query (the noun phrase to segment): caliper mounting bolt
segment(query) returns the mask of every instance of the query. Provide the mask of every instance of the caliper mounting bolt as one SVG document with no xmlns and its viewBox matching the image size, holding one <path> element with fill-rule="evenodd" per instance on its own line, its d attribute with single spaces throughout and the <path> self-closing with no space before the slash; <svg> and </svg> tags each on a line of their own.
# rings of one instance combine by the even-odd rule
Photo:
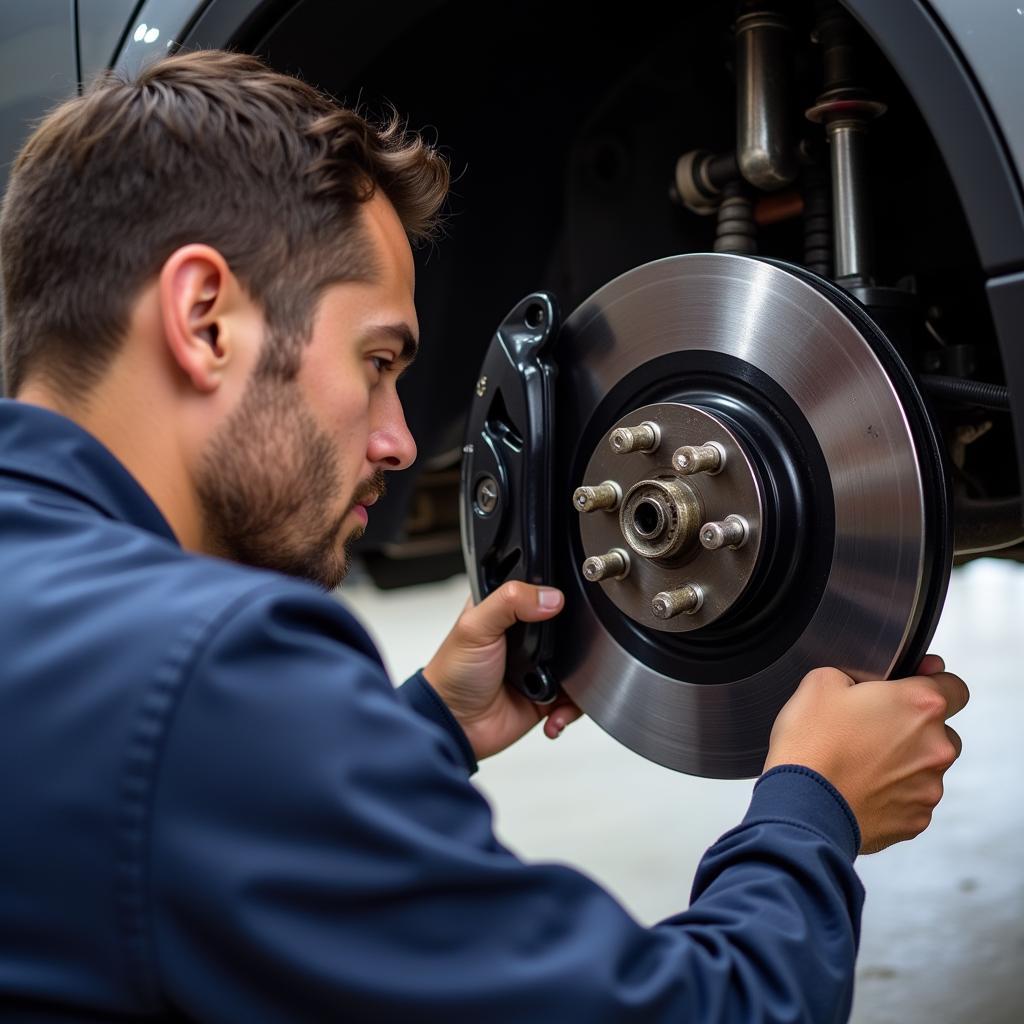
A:
<svg viewBox="0 0 1024 1024">
<path fill-rule="evenodd" d="M 493 513 L 498 504 L 499 498 L 499 490 L 497 482 L 491 475 L 485 475 L 478 483 L 475 490 L 475 501 L 480 514 L 487 515 Z"/>
</svg>

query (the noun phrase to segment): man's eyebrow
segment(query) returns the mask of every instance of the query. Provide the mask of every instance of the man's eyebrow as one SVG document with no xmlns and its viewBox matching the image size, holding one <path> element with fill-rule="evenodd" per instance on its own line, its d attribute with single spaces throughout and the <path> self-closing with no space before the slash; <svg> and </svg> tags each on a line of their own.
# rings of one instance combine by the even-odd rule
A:
<svg viewBox="0 0 1024 1024">
<path fill-rule="evenodd" d="M 407 366 L 412 363 L 418 352 L 418 342 L 410 327 L 404 321 L 399 323 L 375 325 L 367 330 L 364 336 L 365 340 L 371 340 L 377 337 L 384 337 L 401 342 L 402 348 L 397 361 Z"/>
</svg>

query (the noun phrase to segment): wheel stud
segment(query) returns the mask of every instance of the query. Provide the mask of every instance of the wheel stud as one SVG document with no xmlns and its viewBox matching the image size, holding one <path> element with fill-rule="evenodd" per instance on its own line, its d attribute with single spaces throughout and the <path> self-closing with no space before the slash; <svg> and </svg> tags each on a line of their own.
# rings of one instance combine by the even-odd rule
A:
<svg viewBox="0 0 1024 1024">
<path fill-rule="evenodd" d="M 705 472 L 713 475 L 719 472 L 724 468 L 726 459 L 724 448 L 716 442 L 710 442 L 703 445 L 697 446 L 685 445 L 678 448 L 674 453 L 672 459 L 672 464 L 676 471 L 683 475 L 688 475 Z"/>
<path fill-rule="evenodd" d="M 622 549 L 615 548 L 602 555 L 588 557 L 583 564 L 582 571 L 585 578 L 590 582 L 597 582 L 609 578 L 623 579 L 628 573 L 630 568 L 630 562 L 628 554 Z"/>
<path fill-rule="evenodd" d="M 699 610 L 704 600 L 704 594 L 702 589 L 698 584 L 690 583 L 676 590 L 659 592 L 653 599 L 651 607 L 655 616 L 661 619 L 671 618 L 682 613 L 693 614 Z"/>
<path fill-rule="evenodd" d="M 618 454 L 624 454 L 635 452 L 651 453 L 655 451 L 660 443 L 660 430 L 657 424 L 646 421 L 635 427 L 620 427 L 612 431 L 609 437 L 609 442 L 612 450 Z"/>
<path fill-rule="evenodd" d="M 621 489 L 615 481 L 606 481 L 595 486 L 582 486 L 576 489 L 573 496 L 573 504 L 578 512 L 590 512 L 598 510 L 613 510 L 617 508 L 621 500 Z"/>
<path fill-rule="evenodd" d="M 736 549 L 742 546 L 749 536 L 749 528 L 746 520 L 735 514 L 727 516 L 723 521 L 705 523 L 700 530 L 700 542 L 705 549 L 715 550 L 725 547 Z"/>
</svg>

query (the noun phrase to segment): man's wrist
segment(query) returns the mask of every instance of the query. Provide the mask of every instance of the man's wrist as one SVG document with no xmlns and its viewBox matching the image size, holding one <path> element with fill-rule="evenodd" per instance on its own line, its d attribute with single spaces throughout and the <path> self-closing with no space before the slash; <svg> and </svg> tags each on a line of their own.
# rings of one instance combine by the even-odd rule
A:
<svg viewBox="0 0 1024 1024">
<path fill-rule="evenodd" d="M 471 717 L 459 711 L 455 702 L 451 700 L 445 686 L 443 675 L 437 671 L 432 662 L 430 662 L 418 673 L 434 692 L 438 700 L 442 702 L 447 712 L 458 725 L 462 735 L 469 744 L 477 761 L 481 760 L 486 757 L 488 753 L 482 753 L 478 735 L 480 730 L 479 725 L 479 716 Z"/>
</svg>

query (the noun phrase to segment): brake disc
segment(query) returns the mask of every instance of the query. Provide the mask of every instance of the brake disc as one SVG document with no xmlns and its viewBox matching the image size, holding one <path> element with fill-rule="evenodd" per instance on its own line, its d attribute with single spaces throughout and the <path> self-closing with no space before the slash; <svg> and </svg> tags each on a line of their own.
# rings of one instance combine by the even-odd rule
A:
<svg viewBox="0 0 1024 1024">
<path fill-rule="evenodd" d="M 882 332 L 847 294 L 802 269 L 766 260 L 722 254 L 692 254 L 664 259 L 633 269 L 600 289 L 565 321 L 553 346 L 559 374 L 554 389 L 556 451 L 551 473 L 550 570 L 568 598 L 549 639 L 543 679 L 522 687 L 535 698 L 549 698 L 545 680 L 554 679 L 607 732 L 648 759 L 687 773 L 720 778 L 749 777 L 760 772 L 774 718 L 807 670 L 834 665 L 858 680 L 900 674 L 916 665 L 930 640 L 945 594 L 952 558 L 948 484 L 939 440 L 913 379 Z M 464 509 L 472 507 L 473 478 L 464 487 Z"/>
<path fill-rule="evenodd" d="M 652 760 L 692 774 L 739 778 L 760 772 L 773 719 L 804 673 L 819 665 L 834 665 L 857 679 L 882 678 L 918 660 L 930 638 L 945 592 L 952 555 L 946 484 L 939 444 L 918 392 L 887 340 L 854 303 L 826 282 L 781 266 L 742 257 L 699 254 L 661 260 L 630 271 L 601 289 L 568 318 L 559 339 L 558 431 L 567 448 L 554 479 L 588 487 L 621 477 L 624 492 L 641 480 L 681 481 L 703 505 L 699 519 L 719 523 L 732 514 L 746 521 L 749 536 L 741 547 L 704 548 L 692 534 L 676 560 L 653 560 L 636 550 L 625 492 L 619 509 L 572 510 L 566 517 L 569 564 L 558 574 L 572 589 L 559 637 L 554 670 L 563 687 L 592 718 L 622 742 Z M 616 527 L 632 564 L 629 575 L 590 582 L 579 571 L 588 557 L 598 556 Z M 715 438 L 733 453 L 719 472 L 680 475 L 672 459 L 678 447 L 702 448 Z M 654 424 L 663 434 L 655 451 L 613 451 L 614 432 L 627 422 Z M 701 605 L 657 622 L 650 609 L 657 595 L 698 588 Z M 745 550 L 756 553 L 751 565 L 737 565 Z M 685 629 L 665 629 L 678 619 Z"/>
</svg>

